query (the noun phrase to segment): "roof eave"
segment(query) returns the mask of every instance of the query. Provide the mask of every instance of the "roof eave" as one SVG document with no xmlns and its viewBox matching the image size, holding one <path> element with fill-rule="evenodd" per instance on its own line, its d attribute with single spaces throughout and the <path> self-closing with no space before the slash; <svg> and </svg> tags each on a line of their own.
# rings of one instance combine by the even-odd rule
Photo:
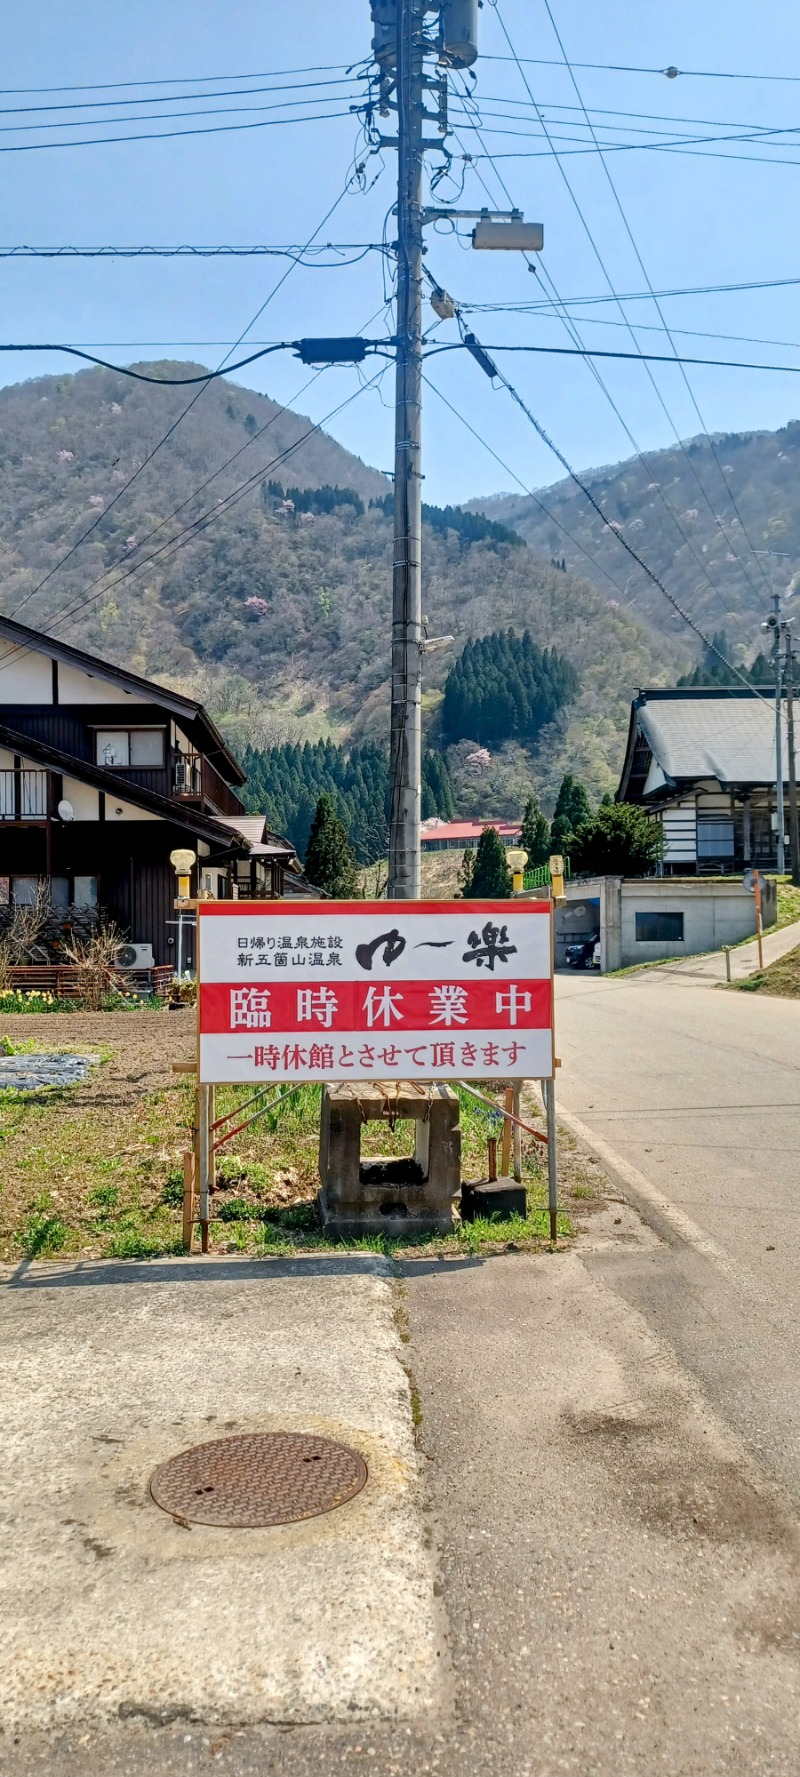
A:
<svg viewBox="0 0 800 1777">
<path fill-rule="evenodd" d="M 222 842 L 226 849 L 237 849 L 250 853 L 249 841 L 242 835 L 233 833 L 202 811 L 191 809 L 156 792 L 120 779 L 105 769 L 78 758 L 50 744 L 18 732 L 0 722 L 0 744 L 23 757 L 31 758 L 51 769 L 84 782 L 121 801 L 130 803 L 209 840 Z"/>
<path fill-rule="evenodd" d="M 92 677 L 103 679 L 138 694 L 147 694 L 148 701 L 159 702 L 173 714 L 199 720 L 213 740 L 219 757 L 223 759 L 231 773 L 231 781 L 243 785 L 246 781 L 246 775 L 203 705 L 197 701 L 104 661 L 54 637 L 17 623 L 11 618 L 0 616 L 0 639 L 5 638 L 17 646 L 47 655 L 67 665 L 75 665 Z"/>
</svg>

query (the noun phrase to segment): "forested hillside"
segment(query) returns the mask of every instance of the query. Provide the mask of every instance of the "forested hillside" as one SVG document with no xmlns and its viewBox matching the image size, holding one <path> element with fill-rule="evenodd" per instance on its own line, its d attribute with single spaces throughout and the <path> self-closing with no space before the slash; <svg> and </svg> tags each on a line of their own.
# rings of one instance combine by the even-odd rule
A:
<svg viewBox="0 0 800 1777">
<path fill-rule="evenodd" d="M 769 602 L 769 565 L 760 551 L 779 551 L 775 567 L 784 584 L 800 566 L 800 421 L 793 421 L 775 432 L 732 433 L 695 439 L 608 467 L 588 471 L 584 477 L 605 515 L 604 523 L 570 479 L 540 491 L 544 510 L 536 497 L 513 494 L 469 503 L 472 507 L 520 532 L 535 549 L 564 561 L 568 572 L 585 575 L 620 607 L 636 613 L 672 640 L 684 640 L 686 632 L 671 607 L 621 547 L 615 531 L 630 541 L 709 636 L 724 623 L 739 659 L 748 659 L 759 640 L 758 624 Z"/>
<path fill-rule="evenodd" d="M 196 391 L 151 387 L 99 369 L 37 380 L 0 390 L 0 606 L 32 625 L 50 629 L 119 663 L 204 697 L 238 751 L 329 738 L 338 743 L 387 745 L 392 536 L 386 480 L 304 421 L 261 396 L 220 380 L 204 391 L 151 463 L 148 456 Z M 551 806 L 563 771 L 571 767 L 597 794 L 616 785 L 630 696 L 640 683 L 660 681 L 692 666 L 693 654 L 683 639 L 670 646 L 581 575 L 566 574 L 525 544 L 499 513 L 488 523 L 458 509 L 425 508 L 424 605 L 430 634 L 452 634 L 454 647 L 425 659 L 424 714 L 428 744 L 439 746 L 442 691 L 449 671 L 469 642 L 511 628 L 541 651 L 554 649 L 577 679 L 577 691 L 536 734 L 534 756 L 515 739 L 478 764 L 468 764 L 470 735 L 451 755 L 459 807 L 499 815 L 517 808 L 532 780 Z"/>
</svg>

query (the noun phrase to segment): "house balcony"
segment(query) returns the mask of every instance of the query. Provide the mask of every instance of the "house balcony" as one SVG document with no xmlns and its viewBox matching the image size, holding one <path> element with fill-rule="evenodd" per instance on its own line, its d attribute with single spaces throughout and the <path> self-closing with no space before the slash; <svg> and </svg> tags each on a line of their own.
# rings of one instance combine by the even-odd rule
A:
<svg viewBox="0 0 800 1777">
<path fill-rule="evenodd" d="M 204 756 L 195 754 L 186 754 L 174 758 L 172 770 L 172 794 L 175 798 L 198 806 L 207 812 L 230 817 L 244 812 L 244 806 L 241 800 Z"/>
<path fill-rule="evenodd" d="M 20 823 L 35 822 L 46 823 L 48 808 L 48 772 L 44 769 L 0 769 L 0 821 L 11 821 Z"/>
</svg>

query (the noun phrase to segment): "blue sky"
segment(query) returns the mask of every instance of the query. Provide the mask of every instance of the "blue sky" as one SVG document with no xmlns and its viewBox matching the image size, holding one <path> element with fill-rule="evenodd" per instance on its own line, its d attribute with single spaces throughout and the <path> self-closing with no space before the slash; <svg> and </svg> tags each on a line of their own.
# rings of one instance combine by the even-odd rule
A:
<svg viewBox="0 0 800 1777">
<path fill-rule="evenodd" d="M 307 241 L 342 188 L 356 138 L 353 120 L 340 118 L 212 135 L 0 155 L 1 244 L 284 243 Z M 173 79 L 190 95 L 201 76 L 265 76 L 313 65 L 358 63 L 370 50 L 368 0 L 296 0 L 283 8 L 257 0 L 138 0 L 136 8 L 109 7 L 106 0 L 33 0 L 7 11 L 1 33 L 5 89 Z M 117 363 L 167 356 L 218 364 L 285 270 L 285 261 L 0 262 L 3 341 L 62 340 L 98 348 Z M 746 139 L 705 154 L 615 151 L 605 159 L 651 282 L 656 290 L 800 277 L 797 225 L 798 164 L 790 165 L 796 135 L 756 148 Z M 550 0 L 566 49 L 578 61 L 772 74 L 800 70 L 800 14 L 790 4 L 673 0 L 633 8 L 628 0 Z M 489 0 L 482 10 L 476 93 L 484 105 L 484 141 L 459 126 L 464 146 L 495 157 L 479 169 L 500 204 L 499 176 L 527 216 L 544 223 L 543 275 L 567 298 L 607 295 L 609 287 L 554 158 L 536 130 L 528 93 L 508 54 L 498 14 Z M 503 459 L 506 470 L 431 392 L 425 410 L 425 497 L 441 502 L 557 479 L 561 469 L 504 392 L 494 390 L 464 352 L 431 360 L 429 378 Z M 575 70 L 582 97 L 610 141 L 663 140 L 657 120 L 686 137 L 709 135 L 711 120 L 735 135 L 796 127 L 800 84 Z M 800 364 L 797 288 L 665 297 L 662 306 L 679 348 L 692 355 Z M 610 401 L 581 359 L 497 354 L 551 435 L 578 467 L 614 462 L 632 450 Z M 572 152 L 580 136 L 578 101 L 564 67 L 530 66 L 525 71 L 616 292 L 642 292 L 644 279 L 598 155 Z M 251 333 L 257 341 L 356 330 L 379 308 L 384 294 L 381 256 L 373 251 L 349 268 L 295 268 Z M 800 414 L 800 377 L 704 367 L 687 372 L 704 421 L 713 429 L 772 427 Z M 669 419 L 641 364 L 602 364 L 606 388 L 641 447 L 654 448 L 702 430 L 698 414 L 677 369 L 652 367 Z M 527 304 L 548 294 L 517 255 L 477 255 L 451 235 L 429 235 L 428 266 L 463 302 Z M 392 453 L 391 370 L 379 391 L 363 394 L 331 427 L 344 444 L 378 467 L 389 468 Z M 320 238 L 344 242 L 379 242 L 392 199 L 396 157 L 387 151 L 384 172 L 369 192 L 346 197 Z M 544 312 L 476 314 L 472 324 L 487 344 L 570 344 L 562 321 Z M 501 0 L 501 14 L 520 57 L 560 58 L 544 0 Z M 622 313 L 610 303 L 573 311 L 585 344 L 632 350 Z M 287 354 L 241 373 L 243 382 L 291 402 L 309 375 Z M 318 420 L 357 385 L 355 370 L 326 371 L 297 405 Z M 86 130 L 14 133 L 10 126 L 52 114 L 6 114 L 0 145 L 106 134 L 107 106 Z M 669 350 L 654 303 L 649 300 L 624 305 L 642 346 Z M 62 357 L 29 354 L 0 365 L 8 381 L 66 367 Z M 338 88 L 303 89 L 308 117 L 342 106 Z M 489 200 L 475 170 L 467 169 L 462 203 L 471 208 Z M 50 96 L 5 91 L 0 108 L 53 103 Z M 174 105 L 175 112 L 215 105 L 211 97 Z M 787 343 L 757 345 L 707 332 Z M 233 96 L 215 103 L 235 109 L 247 101 Z M 223 123 L 209 116 L 182 127 Z M 457 337 L 452 323 L 436 337 Z"/>
</svg>

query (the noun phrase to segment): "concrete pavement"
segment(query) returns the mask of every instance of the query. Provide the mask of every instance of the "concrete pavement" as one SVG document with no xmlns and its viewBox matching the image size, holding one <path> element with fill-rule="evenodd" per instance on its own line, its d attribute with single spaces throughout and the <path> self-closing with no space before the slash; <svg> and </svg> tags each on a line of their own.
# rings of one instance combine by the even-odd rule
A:
<svg viewBox="0 0 800 1777">
<path fill-rule="evenodd" d="M 723 983 L 728 978 L 724 951 L 718 950 L 701 955 L 688 957 L 660 965 L 657 972 Z M 762 951 L 764 966 L 778 960 L 800 944 L 800 920 L 786 926 L 766 933 L 762 936 Z M 757 939 L 730 949 L 731 978 L 735 981 L 743 979 L 756 972 L 760 968 Z"/>
<path fill-rule="evenodd" d="M 446 1685 L 432 1562 L 421 1514 L 409 1395 L 387 1262 L 360 1254 L 323 1260 L 168 1260 L 147 1264 L 40 1265 L 5 1274 L 0 1291 L 4 1459 L 0 1473 L 2 1571 L 0 1727 L 6 1732 L 79 1728 L 91 1732 L 124 1718 L 232 1723 L 417 1717 L 445 1709 Z M 353 1446 L 364 1456 L 370 1475 L 362 1493 L 326 1515 L 271 1529 L 228 1530 L 178 1522 L 153 1504 L 148 1487 L 155 1467 L 182 1450 L 230 1432 L 303 1430 Z"/>
<path fill-rule="evenodd" d="M 580 1249 L 562 1253 L 444 1261 L 422 1257 L 405 1265 L 401 1299 L 411 1327 L 410 1358 L 422 1407 L 421 1442 L 425 1516 L 435 1536 L 455 1693 L 436 1713 L 323 1725 L 210 1725 L 202 1716 L 159 1725 L 141 1715 L 111 1725 L 88 1723 L 54 1735 L 23 1735 L 0 1766 L 16 1777 L 86 1777 L 289 1777 L 365 1771 L 383 1777 L 645 1777 L 796 1777 L 800 1679 L 800 1555 L 795 1514 L 785 1496 L 712 1409 L 668 1345 L 617 1287 L 617 1268 L 657 1261 L 662 1243 L 635 1214 L 613 1202 L 594 1216 Z M 273 1596 L 269 1562 L 261 1555 L 259 1575 Z"/>
</svg>

